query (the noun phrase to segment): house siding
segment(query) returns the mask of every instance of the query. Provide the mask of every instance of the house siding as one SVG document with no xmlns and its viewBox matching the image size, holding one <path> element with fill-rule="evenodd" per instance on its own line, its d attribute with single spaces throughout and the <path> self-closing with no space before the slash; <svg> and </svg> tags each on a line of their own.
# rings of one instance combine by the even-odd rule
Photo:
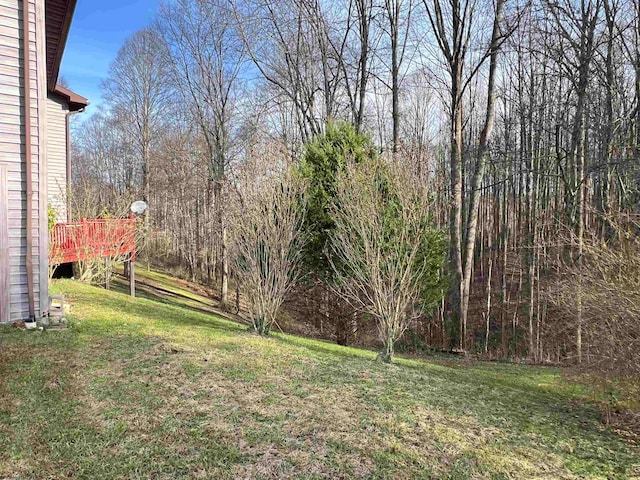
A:
<svg viewBox="0 0 640 480">
<path fill-rule="evenodd" d="M 68 110 L 68 106 L 63 102 L 53 97 L 49 96 L 47 103 L 47 179 L 48 203 L 52 206 L 56 213 L 56 222 L 65 222 L 67 219 L 67 201 L 66 197 L 67 175 L 66 167 L 67 157 L 67 143 L 66 120 Z"/>
<path fill-rule="evenodd" d="M 5 172 L 7 204 L 0 213 L 0 218 L 7 219 L 8 269 L 3 268 L 0 274 L 9 286 L 9 321 L 27 319 L 29 314 L 26 260 L 26 166 L 24 151 L 25 134 L 24 129 L 23 80 L 22 15 L 22 2 L 14 0 L 0 0 L 0 164 Z M 46 70 L 43 41 L 44 37 L 44 0 L 29 0 L 30 62 L 29 66 L 31 107 L 29 113 L 31 120 L 31 140 L 33 195 L 32 213 L 33 225 L 33 265 L 35 308 L 37 317 L 41 314 L 43 301 L 46 296 L 47 285 L 42 280 L 42 275 L 46 275 L 47 258 L 42 258 L 47 249 L 46 236 L 41 236 L 43 223 L 42 210 L 43 196 L 47 194 L 41 176 L 40 160 L 43 155 L 40 146 L 42 134 L 42 124 L 38 114 L 43 114 L 46 108 L 43 101 L 46 94 Z"/>
</svg>

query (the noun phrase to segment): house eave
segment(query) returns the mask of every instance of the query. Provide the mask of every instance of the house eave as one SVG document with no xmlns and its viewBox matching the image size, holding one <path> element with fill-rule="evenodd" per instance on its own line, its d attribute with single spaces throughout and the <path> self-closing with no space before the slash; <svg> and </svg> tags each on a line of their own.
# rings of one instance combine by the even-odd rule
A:
<svg viewBox="0 0 640 480">
<path fill-rule="evenodd" d="M 46 49 L 47 65 L 47 83 L 49 91 L 55 91 L 59 73 L 61 62 L 76 4 L 76 0 L 45 0 Z"/>
<path fill-rule="evenodd" d="M 89 105 L 89 101 L 85 98 L 74 92 L 60 85 L 56 85 L 54 89 L 50 91 L 50 94 L 58 98 L 68 105 L 69 111 L 74 112 L 80 111 Z"/>
</svg>

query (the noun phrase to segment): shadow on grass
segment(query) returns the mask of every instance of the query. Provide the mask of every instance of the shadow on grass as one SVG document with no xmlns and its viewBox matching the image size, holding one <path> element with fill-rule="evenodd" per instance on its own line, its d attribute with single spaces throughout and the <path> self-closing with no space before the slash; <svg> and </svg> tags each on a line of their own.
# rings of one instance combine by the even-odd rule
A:
<svg viewBox="0 0 640 480">
<path fill-rule="evenodd" d="M 162 297 L 158 298 L 143 295 L 139 298 L 133 298 L 116 290 L 107 292 L 103 295 L 94 295 L 81 289 L 75 291 L 69 282 L 60 289 L 71 298 L 97 309 L 95 321 L 106 320 L 118 321 L 128 316 L 138 317 L 143 323 L 155 321 L 165 324 L 183 327 L 187 326 L 194 327 L 207 328 L 223 332 L 232 332 L 236 333 L 243 330 L 245 326 L 209 312 L 187 307 L 183 304 Z"/>
<path fill-rule="evenodd" d="M 233 322 L 240 323 L 246 325 L 247 323 L 244 319 L 237 315 L 227 312 L 213 304 L 213 300 L 202 297 L 207 302 L 200 300 L 194 296 L 184 295 L 178 292 L 147 283 L 143 280 L 136 281 L 136 296 L 186 309 L 194 312 L 217 316 Z M 117 276 L 113 286 L 112 290 L 129 296 L 129 282 L 122 276 Z M 201 297 L 201 295 L 196 296 Z"/>
<path fill-rule="evenodd" d="M 337 356 L 343 359 L 349 358 L 356 359 L 361 361 L 366 360 L 374 360 L 377 354 L 374 350 L 344 346 L 326 340 L 318 339 L 309 339 L 298 337 L 285 333 L 276 333 L 272 336 L 279 341 L 288 345 L 308 350 L 326 356 Z"/>
<path fill-rule="evenodd" d="M 136 290 L 136 297 L 142 298 L 161 303 L 190 310 L 199 313 L 214 315 L 223 315 L 213 307 L 195 299 L 162 289 L 156 288 L 137 281 Z M 129 285 L 119 278 L 112 285 L 111 290 L 125 295 L 129 295 Z"/>
</svg>

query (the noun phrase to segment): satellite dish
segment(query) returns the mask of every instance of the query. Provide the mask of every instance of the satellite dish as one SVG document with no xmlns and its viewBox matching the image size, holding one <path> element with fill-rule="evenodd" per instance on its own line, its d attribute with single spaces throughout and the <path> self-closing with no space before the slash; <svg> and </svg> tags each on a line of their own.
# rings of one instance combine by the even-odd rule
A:
<svg viewBox="0 0 640 480">
<path fill-rule="evenodd" d="M 147 209 L 148 207 L 146 202 L 141 200 L 140 200 L 133 202 L 130 207 L 131 212 L 136 215 L 143 215 Z"/>
</svg>

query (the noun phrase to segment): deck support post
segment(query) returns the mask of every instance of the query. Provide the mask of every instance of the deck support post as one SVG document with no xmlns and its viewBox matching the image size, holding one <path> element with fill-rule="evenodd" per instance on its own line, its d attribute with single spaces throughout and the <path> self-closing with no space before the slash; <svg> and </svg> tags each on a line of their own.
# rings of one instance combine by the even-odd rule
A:
<svg viewBox="0 0 640 480">
<path fill-rule="evenodd" d="M 104 259 L 105 268 L 104 266 L 105 278 L 105 288 L 106 290 L 110 290 L 110 277 L 109 264 L 109 260 L 106 256 Z"/>
<path fill-rule="evenodd" d="M 130 292 L 130 296 L 135 297 L 135 262 L 131 260 L 128 262 L 129 268 L 129 276 Z"/>
</svg>

